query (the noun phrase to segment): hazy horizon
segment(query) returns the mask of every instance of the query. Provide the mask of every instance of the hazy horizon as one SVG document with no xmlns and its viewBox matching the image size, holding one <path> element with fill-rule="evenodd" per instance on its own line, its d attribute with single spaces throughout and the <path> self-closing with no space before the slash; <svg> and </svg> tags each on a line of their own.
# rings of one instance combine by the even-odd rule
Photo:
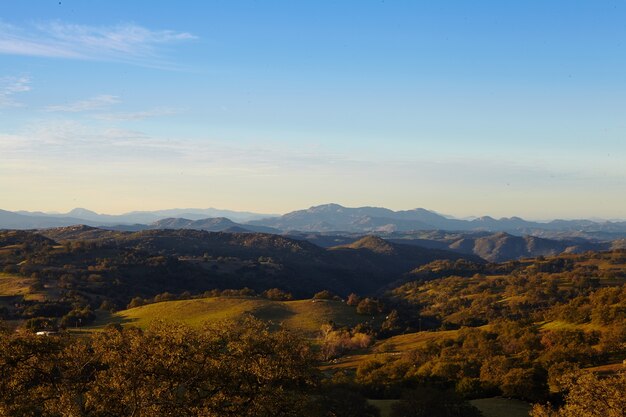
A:
<svg viewBox="0 0 626 417">
<path fill-rule="evenodd" d="M 211 207 L 260 213 L 284 213 L 334 201 L 348 207 L 375 206 L 404 210 L 420 207 L 461 218 L 466 216 L 519 217 L 531 220 L 587 218 L 620 219 L 626 218 L 626 143 L 622 109 L 626 107 L 626 56 L 623 52 L 625 4 L 556 1 L 548 3 L 457 2 L 262 2 L 120 2 L 88 3 L 68 0 L 45 2 L 14 2 L 4 7 L 0 27 L 0 209 L 67 212 L 76 206 L 107 214 L 184 207 Z"/>
<path fill-rule="evenodd" d="M 566 217 L 538 218 L 526 217 L 514 214 L 500 216 L 492 215 L 489 213 L 478 213 L 466 215 L 457 215 L 453 213 L 442 212 L 425 207 L 395 208 L 369 204 L 361 206 L 351 206 L 334 202 L 328 202 L 299 207 L 285 212 L 261 212 L 253 210 L 241 210 L 228 207 L 217 207 L 213 206 L 199 207 L 163 207 L 140 210 L 129 209 L 117 212 L 110 212 L 95 210 L 91 208 L 82 206 L 78 206 L 63 210 L 20 209 L 8 209 L 0 206 L 0 210 L 5 210 L 15 212 L 26 212 L 35 213 L 39 212 L 51 215 L 67 215 L 72 211 L 78 209 L 84 209 L 94 212 L 99 215 L 122 215 L 137 212 L 152 212 L 174 210 L 187 210 L 191 213 L 195 210 L 206 210 L 231 211 L 241 213 L 251 213 L 259 215 L 267 215 L 268 217 L 284 215 L 294 211 L 305 210 L 315 207 L 330 204 L 337 204 L 346 208 L 354 208 L 371 207 L 384 208 L 396 211 L 406 211 L 418 209 L 424 209 L 448 218 L 459 219 L 471 219 L 483 217 L 506 218 L 520 217 L 527 221 L 546 222 L 554 220 L 581 220 L 604 221 L 626 221 L 623 217 L 608 218 L 587 216 L 588 217 Z"/>
</svg>

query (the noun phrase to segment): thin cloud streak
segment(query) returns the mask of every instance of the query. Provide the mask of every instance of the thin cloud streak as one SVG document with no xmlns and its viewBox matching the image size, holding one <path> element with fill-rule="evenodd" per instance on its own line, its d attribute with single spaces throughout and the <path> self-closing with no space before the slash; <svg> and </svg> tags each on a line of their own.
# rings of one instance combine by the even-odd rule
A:
<svg viewBox="0 0 626 417">
<path fill-rule="evenodd" d="M 166 45 L 196 39 L 195 35 L 185 32 L 178 32 L 170 30 L 153 30 L 134 24 L 122 24 L 114 26 L 92 26 L 72 24 L 68 24 L 56 21 L 22 27 L 0 22 L 0 54 L 72 59 L 112 61 L 124 62 L 139 65 L 150 65 L 157 64 L 160 56 L 159 48 Z"/>
<path fill-rule="evenodd" d="M 566 165 L 549 167 L 514 161 L 456 157 L 449 155 L 436 161 L 429 158 L 381 158 L 374 155 L 361 155 L 338 153 L 320 149 L 298 149 L 278 144 L 252 147 L 239 145 L 223 140 L 172 138 L 153 137 L 140 131 L 108 126 L 92 126 L 69 120 L 56 120 L 33 125 L 21 132 L 0 134 L 0 151 L 6 160 L 23 159 L 60 162 L 78 159 L 86 163 L 93 161 L 142 161 L 162 168 L 166 165 L 175 170 L 182 169 L 191 172 L 220 174 L 281 177 L 288 173 L 295 175 L 313 174 L 323 177 L 335 176 L 339 174 L 356 177 L 378 175 L 390 171 L 400 178 L 411 178 L 417 176 L 424 181 L 449 183 L 466 182 L 477 184 L 484 182 L 517 186 L 523 184 L 541 185 L 547 183 L 562 183 L 576 181 L 593 181 L 599 174 L 588 170 L 579 172 Z M 623 182 L 624 169 L 609 173 L 607 177 Z M 463 178 L 459 178 L 459 172 L 463 172 Z"/>
<path fill-rule="evenodd" d="M 60 105 L 55 105 L 46 107 L 45 110 L 49 112 L 70 112 L 72 113 L 96 110 L 116 104 L 121 102 L 118 96 L 110 95 L 100 95 L 84 100 L 82 100 L 71 103 Z"/>
<path fill-rule="evenodd" d="M 23 76 L 21 77 L 8 77 L 0 78 L 0 108 L 21 107 L 23 104 L 13 99 L 16 94 L 27 92 L 31 90 L 31 81 L 29 77 Z"/>
<path fill-rule="evenodd" d="M 181 111 L 177 109 L 167 108 L 155 108 L 157 109 L 148 110 L 144 111 L 120 113 L 108 113 L 98 114 L 93 117 L 101 120 L 110 121 L 133 121 L 142 120 L 155 117 L 168 116 L 179 114 Z"/>
</svg>

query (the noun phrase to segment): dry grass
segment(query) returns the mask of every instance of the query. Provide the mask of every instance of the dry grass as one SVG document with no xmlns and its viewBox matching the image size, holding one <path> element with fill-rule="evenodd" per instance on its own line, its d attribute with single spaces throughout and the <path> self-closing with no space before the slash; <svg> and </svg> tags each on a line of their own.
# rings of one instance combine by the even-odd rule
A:
<svg viewBox="0 0 626 417">
<path fill-rule="evenodd" d="M 341 357 L 323 366 L 322 370 L 356 369 L 362 363 L 369 360 L 401 356 L 402 354 L 423 346 L 430 341 L 452 338 L 456 337 L 457 330 L 451 330 L 449 331 L 427 332 L 420 332 L 394 336 L 388 339 L 378 342 L 365 352 L 361 352 Z"/>
<path fill-rule="evenodd" d="M 404 352 L 412 350 L 422 346 L 428 342 L 444 339 L 450 339 L 456 337 L 458 331 L 453 330 L 432 332 L 427 331 L 394 336 L 381 342 L 376 344 L 375 349 L 380 352 Z"/>
<path fill-rule="evenodd" d="M 609 375 L 614 374 L 621 371 L 626 371 L 626 364 L 619 362 L 621 363 L 615 363 L 602 365 L 593 367 L 583 368 L 588 371 L 604 375 Z"/>
<path fill-rule="evenodd" d="M 592 323 L 576 324 L 558 320 L 554 320 L 552 321 L 548 321 L 541 324 L 540 329 L 543 330 L 582 330 L 587 332 L 594 331 L 601 331 L 605 328 L 601 325 Z"/>
<path fill-rule="evenodd" d="M 28 278 L 6 273 L 0 273 L 0 296 L 11 296 L 26 295 L 30 294 L 29 287 L 37 281 L 32 278 Z"/>
<path fill-rule="evenodd" d="M 317 300 L 275 301 L 252 297 L 217 297 L 199 299 L 161 302 L 121 311 L 114 314 L 102 314 L 91 329 L 101 328 L 110 322 L 146 328 L 151 321 L 159 319 L 183 322 L 192 326 L 198 326 L 207 321 L 214 321 L 239 318 L 246 314 L 250 314 L 258 318 L 289 329 L 301 332 L 308 337 L 316 337 L 322 325 L 331 320 L 340 325 L 354 326 L 368 318 L 356 314 L 355 309 L 339 301 Z"/>
</svg>

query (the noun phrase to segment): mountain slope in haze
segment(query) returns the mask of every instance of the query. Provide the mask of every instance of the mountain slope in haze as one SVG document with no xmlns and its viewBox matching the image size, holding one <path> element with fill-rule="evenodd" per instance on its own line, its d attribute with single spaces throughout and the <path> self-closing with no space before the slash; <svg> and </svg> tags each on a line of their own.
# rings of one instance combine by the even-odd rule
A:
<svg viewBox="0 0 626 417">
<path fill-rule="evenodd" d="M 135 211 L 123 214 L 128 218 L 138 219 L 132 221 L 139 223 L 149 223 L 166 218 L 179 217 L 194 220 L 199 220 L 207 218 L 215 218 L 224 217 L 236 222 L 244 222 L 263 218 L 276 217 L 279 215 L 273 214 L 263 214 L 251 212 L 209 208 L 185 208 L 181 209 L 172 209 L 149 211 Z M 138 221 L 142 216 L 147 216 L 145 220 Z"/>
<path fill-rule="evenodd" d="M 433 227 L 422 219 L 428 219 L 432 222 L 434 218 L 443 217 L 423 209 L 419 209 L 402 212 L 397 212 L 384 208 L 371 207 L 347 208 L 334 203 L 318 206 L 303 210 L 295 211 L 276 218 L 251 221 L 246 224 L 269 226 L 286 231 L 290 230 L 309 231 L 369 231 L 382 230 L 391 231 L 399 229 L 404 230 L 413 230 Z"/>
<path fill-rule="evenodd" d="M 81 224 L 93 226 L 104 226 L 144 224 L 149 224 L 166 218 L 179 217 L 194 220 L 217 217 L 225 217 L 240 222 L 269 217 L 272 215 L 267 215 L 249 212 L 241 212 L 230 210 L 223 210 L 211 208 L 205 209 L 174 209 L 151 211 L 136 211 L 118 215 L 100 214 L 84 208 L 76 208 L 67 213 L 52 213 L 20 211 L 14 213 L 0 211 L 0 228 L 42 228 Z M 3 215 L 8 213 L 12 213 L 23 217 L 16 218 L 12 221 L 4 220 Z"/>
<path fill-rule="evenodd" d="M 284 231 L 317 232 L 347 232 L 351 233 L 394 232 L 426 230 L 475 231 L 506 232 L 519 235 L 558 232 L 603 234 L 612 240 L 626 236 L 626 222 L 595 222 L 587 220 L 556 220 L 546 223 L 527 221 L 518 217 L 496 219 L 486 216 L 470 220 L 452 219 L 424 209 L 418 209 L 402 211 L 393 211 L 385 208 L 371 207 L 348 208 L 337 204 L 326 204 L 292 212 L 279 217 L 252 221 L 247 224 L 273 227 Z"/>
<path fill-rule="evenodd" d="M 401 274 L 414 269 L 413 265 L 424 264 L 443 259 L 455 261 L 460 259 L 464 259 L 477 263 L 484 263 L 484 259 L 472 254 L 462 254 L 447 250 L 434 249 L 411 245 L 401 244 L 388 241 L 377 236 L 369 235 L 349 244 L 332 247 L 329 251 L 359 265 L 362 269 L 373 271 L 386 271 L 395 274 Z"/>
<path fill-rule="evenodd" d="M 188 229 L 212 231 L 218 232 L 223 231 L 255 232 L 264 233 L 279 233 L 280 231 L 271 227 L 250 225 L 244 225 L 236 223 L 229 219 L 224 217 L 219 217 L 215 218 L 208 218 L 197 220 L 193 220 L 182 218 L 169 218 L 160 220 L 155 222 L 150 225 L 150 229 Z"/>
<path fill-rule="evenodd" d="M 469 220 L 453 219 L 422 208 L 411 210 L 397 211 L 376 207 L 347 208 L 336 204 L 326 204 L 292 212 L 279 217 L 258 218 L 259 214 L 209 209 L 177 209 L 148 212 L 133 212 L 122 215 L 104 215 L 85 209 L 75 209 L 65 214 L 55 214 L 0 211 L 0 228 L 24 229 L 66 226 L 80 224 L 105 227 L 117 230 L 140 230 L 151 228 L 150 224 L 171 218 L 186 219 L 186 223 L 179 219 L 180 227 L 219 230 L 251 231 L 293 234 L 319 232 L 325 233 L 382 234 L 432 230 L 467 232 L 504 232 L 518 236 L 527 235 L 564 240 L 579 238 L 607 241 L 626 238 L 626 221 L 596 222 L 589 220 L 555 220 L 548 222 L 532 222 L 516 217 L 496 219 L 486 216 Z M 207 217 L 223 219 L 218 221 L 206 221 Z M 242 223 L 243 219 L 254 217 L 257 219 Z M 226 219 L 233 222 L 228 228 Z M 153 227 L 163 227 L 158 224 Z"/>
<path fill-rule="evenodd" d="M 33 215 L 25 215 L 3 210 L 0 210 L 0 229 L 34 229 L 52 227 L 59 227 L 85 223 L 86 222 L 82 219 L 70 217 L 57 218 L 45 216 Z"/>
<path fill-rule="evenodd" d="M 538 238 L 531 236 L 520 237 L 501 232 L 489 236 L 477 238 L 465 238 L 452 243 L 449 247 L 463 253 L 472 253 L 492 262 L 500 262 L 513 259 L 542 256 L 552 256 L 567 252 L 577 251 L 567 242 L 562 242 Z"/>
<path fill-rule="evenodd" d="M 501 262 L 541 256 L 553 256 L 566 253 L 582 253 L 588 251 L 602 251 L 614 249 L 619 249 L 624 241 L 595 242 L 583 239 L 569 240 L 560 240 L 546 239 L 533 236 L 517 236 L 502 232 L 492 234 L 484 233 L 458 233 L 451 235 L 443 235 L 438 239 L 433 236 L 433 240 L 419 239 L 389 239 L 393 242 L 450 250 L 464 254 L 473 254 L 491 262 Z"/>
</svg>

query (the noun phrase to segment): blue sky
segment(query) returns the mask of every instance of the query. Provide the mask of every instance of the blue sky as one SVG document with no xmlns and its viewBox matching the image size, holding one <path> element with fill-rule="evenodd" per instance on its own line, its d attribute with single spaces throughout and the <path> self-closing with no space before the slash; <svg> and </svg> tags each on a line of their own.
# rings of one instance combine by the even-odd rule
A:
<svg viewBox="0 0 626 417">
<path fill-rule="evenodd" d="M 0 9 L 0 208 L 63 211 L 80 206 L 107 213 L 176 207 L 215 207 L 277 213 L 333 201 L 349 206 L 376 205 L 399 209 L 423 207 L 454 215 L 522 216 L 535 219 L 587 217 L 626 218 L 626 158 L 626 2 L 404 1 L 281 2 L 241 1 L 100 1 L 84 2 L 64 0 L 5 2 Z"/>
</svg>

